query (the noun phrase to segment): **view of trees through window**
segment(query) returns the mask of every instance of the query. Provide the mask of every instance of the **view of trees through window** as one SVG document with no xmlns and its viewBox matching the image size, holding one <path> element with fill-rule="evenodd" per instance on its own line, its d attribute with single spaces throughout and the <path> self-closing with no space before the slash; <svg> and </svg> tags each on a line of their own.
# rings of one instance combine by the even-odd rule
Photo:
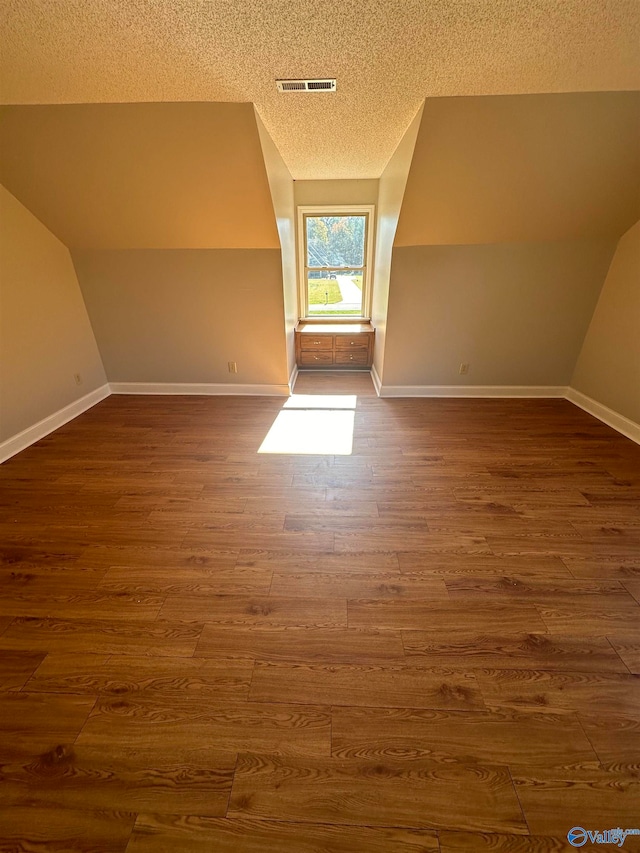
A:
<svg viewBox="0 0 640 853">
<path fill-rule="evenodd" d="M 365 260 L 366 215 L 305 216 L 307 293 L 308 311 L 309 315 L 361 315 L 363 306 L 363 285 Z"/>
</svg>

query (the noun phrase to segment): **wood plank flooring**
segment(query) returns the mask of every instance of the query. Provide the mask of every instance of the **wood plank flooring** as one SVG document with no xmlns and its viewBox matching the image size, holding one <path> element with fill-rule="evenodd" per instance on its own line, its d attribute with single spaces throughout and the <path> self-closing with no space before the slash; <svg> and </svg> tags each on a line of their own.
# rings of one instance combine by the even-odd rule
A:
<svg viewBox="0 0 640 853">
<path fill-rule="evenodd" d="M 313 396 L 316 408 L 331 408 L 330 394 L 356 398 L 352 455 L 259 454 L 260 446 L 285 401 L 277 398 L 112 396 L 0 468 L 0 851 L 63 851 L 109 853 L 540 853 L 570 850 L 567 830 L 640 826 L 640 448 L 562 400 L 377 399 L 367 374 L 300 374 L 295 394 Z M 621 849 L 640 851 L 640 836 L 631 836 Z"/>
</svg>

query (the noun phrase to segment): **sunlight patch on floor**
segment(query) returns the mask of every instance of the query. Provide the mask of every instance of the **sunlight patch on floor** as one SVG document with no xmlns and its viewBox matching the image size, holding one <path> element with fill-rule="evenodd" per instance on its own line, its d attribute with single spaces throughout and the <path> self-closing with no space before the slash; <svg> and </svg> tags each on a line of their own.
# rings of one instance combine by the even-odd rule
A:
<svg viewBox="0 0 640 853">
<path fill-rule="evenodd" d="M 326 410 L 347 409 L 356 409 L 357 395 L 316 395 L 294 394 L 288 398 L 283 407 L 285 409 L 322 409 Z"/>
<path fill-rule="evenodd" d="M 257 452 L 265 454 L 347 455 L 352 454 L 355 413 L 357 399 L 356 395 L 292 395 L 285 403 Z"/>
</svg>

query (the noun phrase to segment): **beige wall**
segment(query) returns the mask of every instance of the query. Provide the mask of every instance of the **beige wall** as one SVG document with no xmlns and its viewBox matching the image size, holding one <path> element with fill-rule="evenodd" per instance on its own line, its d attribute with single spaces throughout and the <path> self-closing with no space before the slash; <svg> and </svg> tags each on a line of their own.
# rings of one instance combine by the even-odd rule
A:
<svg viewBox="0 0 640 853">
<path fill-rule="evenodd" d="M 0 441 L 4 441 L 54 413 L 104 384 L 106 379 L 68 249 L 4 188 L 0 186 Z M 82 374 L 82 385 L 75 385 L 74 373 Z"/>
<path fill-rule="evenodd" d="M 109 381 L 114 382 L 286 384 L 288 378 L 285 345 L 281 254 L 279 250 L 169 250 L 73 251 L 73 259 Z M 237 361 L 238 374 L 228 373 L 228 361 Z"/>
<path fill-rule="evenodd" d="M 7 107 L 2 109 L 2 173 L 26 205 L 70 247 L 93 328 L 110 382 L 152 382 L 287 385 L 286 322 L 292 327 L 290 297 L 285 321 L 283 273 L 291 290 L 290 264 L 284 270 L 280 242 L 292 243 L 293 182 L 251 104 L 151 103 Z M 229 374 L 227 362 L 237 361 L 238 374 Z"/>
<path fill-rule="evenodd" d="M 318 180 L 294 181 L 295 205 L 343 205 L 376 204 L 378 192 L 378 179 L 346 180 Z"/>
<path fill-rule="evenodd" d="M 393 254 L 384 373 L 384 385 L 567 385 L 616 244 L 613 240 L 549 243 L 395 248 Z M 460 362 L 471 364 L 467 376 L 459 375 Z"/>
<path fill-rule="evenodd" d="M 391 267 L 384 361 L 384 385 L 561 385 L 569 384 L 617 239 L 640 215 L 640 92 L 606 92 L 546 95 L 438 98 L 425 101 L 395 237 Z M 461 362 L 470 363 L 468 375 L 458 374 Z"/>
<path fill-rule="evenodd" d="M 277 248 L 279 243 L 253 105 L 248 103 L 139 103 L 135 104 L 99 104 L 8 106 L 0 110 L 2 149 L 0 181 L 70 248 L 118 249 L 129 248 Z"/>
<path fill-rule="evenodd" d="M 374 355 L 374 367 L 381 381 L 384 375 L 384 361 L 392 253 L 394 240 L 407 180 L 423 110 L 421 106 L 405 133 L 379 180 L 376 214 L 376 228 L 377 236 L 375 252 L 373 291 L 372 298 L 372 323 L 376 331 Z"/>
<path fill-rule="evenodd" d="M 513 96 L 433 98 L 426 101 L 395 240 L 397 246 L 569 240 L 607 237 L 619 238 L 640 216 L 640 92 L 606 92 Z"/>
<path fill-rule="evenodd" d="M 297 289 L 295 216 L 294 182 L 286 165 L 259 116 L 255 114 L 270 188 L 281 250 L 284 309 L 284 324 L 286 339 L 287 361 L 289 376 L 293 373 L 295 362 L 295 353 L 294 330 L 298 320 L 298 293 Z"/>
<path fill-rule="evenodd" d="M 577 390 L 633 421 L 640 424 L 640 220 L 623 236 L 619 242 L 578 360 L 571 384 Z"/>
</svg>

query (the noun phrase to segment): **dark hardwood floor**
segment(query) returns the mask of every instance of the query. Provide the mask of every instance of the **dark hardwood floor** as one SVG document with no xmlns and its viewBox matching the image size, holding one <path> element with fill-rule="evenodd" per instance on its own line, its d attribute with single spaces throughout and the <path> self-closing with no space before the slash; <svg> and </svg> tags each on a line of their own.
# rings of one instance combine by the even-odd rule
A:
<svg viewBox="0 0 640 853">
<path fill-rule="evenodd" d="M 346 404 L 320 395 L 357 395 L 352 454 L 298 455 L 257 453 L 285 401 L 277 398 L 113 396 L 0 467 L 0 850 L 153 853 L 543 853 L 571 850 L 566 833 L 575 825 L 590 830 L 640 827 L 640 448 L 564 400 L 377 399 L 367 375 L 304 374 L 295 387 L 302 410 L 321 412 Z M 640 836 L 627 838 L 622 850 L 640 851 Z"/>
</svg>

